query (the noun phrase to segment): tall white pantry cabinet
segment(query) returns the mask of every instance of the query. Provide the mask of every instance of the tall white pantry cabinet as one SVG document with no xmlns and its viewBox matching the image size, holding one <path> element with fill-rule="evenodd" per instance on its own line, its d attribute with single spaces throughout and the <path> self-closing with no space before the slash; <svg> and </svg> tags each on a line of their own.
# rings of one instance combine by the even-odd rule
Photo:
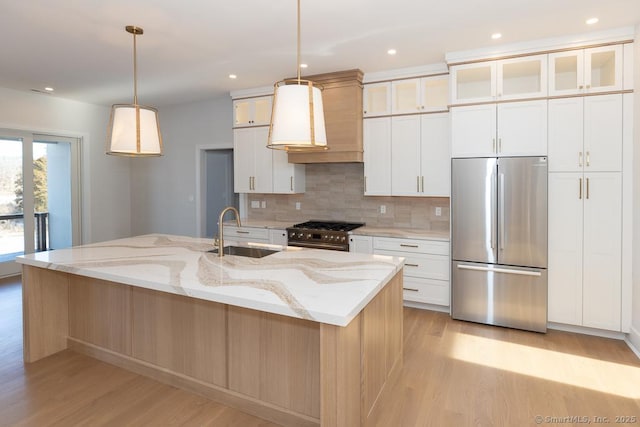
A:
<svg viewBox="0 0 640 427">
<path fill-rule="evenodd" d="M 546 54 L 524 55 L 513 60 L 522 65 L 509 76 L 488 71 L 502 60 L 484 61 L 480 58 L 463 58 L 464 52 L 447 55 L 451 73 L 451 136 L 453 157 L 528 155 L 547 155 L 549 164 L 548 189 L 548 321 L 561 327 L 567 325 L 617 332 L 629 332 L 631 316 L 631 230 L 633 131 L 633 32 L 620 31 L 608 39 L 601 37 L 591 45 L 559 47 Z M 501 141 L 503 125 L 521 130 L 520 147 L 514 150 Z M 517 119 L 506 122 L 500 106 L 518 111 Z M 497 87 L 505 87 L 507 77 L 512 90 L 508 102 Z"/>
</svg>

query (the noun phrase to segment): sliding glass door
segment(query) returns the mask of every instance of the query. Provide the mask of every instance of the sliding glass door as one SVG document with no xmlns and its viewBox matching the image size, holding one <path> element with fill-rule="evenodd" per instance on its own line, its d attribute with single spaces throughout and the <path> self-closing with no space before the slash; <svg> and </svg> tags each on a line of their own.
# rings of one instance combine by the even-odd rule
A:
<svg viewBox="0 0 640 427">
<path fill-rule="evenodd" d="M 72 246 L 80 243 L 80 225 L 79 154 L 80 146 L 78 138 L 71 138 L 6 130 L 0 130 L 0 277 L 19 273 L 20 267 L 13 261 L 17 255 Z"/>
</svg>

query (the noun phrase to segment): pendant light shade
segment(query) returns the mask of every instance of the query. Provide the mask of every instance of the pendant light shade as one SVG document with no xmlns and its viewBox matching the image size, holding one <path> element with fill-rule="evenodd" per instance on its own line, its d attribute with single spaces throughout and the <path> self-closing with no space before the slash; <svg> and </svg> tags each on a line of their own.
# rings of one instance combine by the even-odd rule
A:
<svg viewBox="0 0 640 427">
<path fill-rule="evenodd" d="M 296 152 L 321 151 L 328 149 L 327 144 L 323 106 L 321 90 L 310 81 L 300 79 L 300 0 L 297 0 L 297 78 L 279 81 L 274 86 L 274 93 L 272 113 L 267 148 L 278 149 Z"/>
<path fill-rule="evenodd" d="M 158 119 L 157 109 L 138 105 L 137 96 L 137 71 L 136 48 L 136 36 L 143 34 L 143 29 L 133 26 L 127 26 L 126 31 L 133 34 L 134 46 L 134 104 L 116 104 L 112 106 L 107 138 L 106 154 L 128 156 L 161 156 L 163 148 Z"/>
</svg>

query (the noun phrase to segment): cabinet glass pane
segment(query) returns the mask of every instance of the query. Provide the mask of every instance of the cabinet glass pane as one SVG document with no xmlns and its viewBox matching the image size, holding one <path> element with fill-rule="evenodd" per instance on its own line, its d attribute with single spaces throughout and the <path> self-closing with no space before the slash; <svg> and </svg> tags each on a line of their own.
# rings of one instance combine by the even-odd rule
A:
<svg viewBox="0 0 640 427">
<path fill-rule="evenodd" d="M 271 118 L 271 102 L 269 98 L 265 98 L 263 99 L 259 99 L 255 100 L 255 123 L 266 123 L 270 122 Z"/>
<path fill-rule="evenodd" d="M 439 79 L 425 79 L 423 84 L 424 98 L 424 105 L 425 109 L 446 109 L 448 104 L 448 79 L 444 78 Z"/>
<path fill-rule="evenodd" d="M 503 64 L 502 68 L 503 74 L 502 86 L 503 90 L 503 95 L 511 95 L 525 93 L 536 93 L 541 91 L 541 61 L 536 60 L 530 61 L 520 61 Z"/>
<path fill-rule="evenodd" d="M 591 53 L 591 87 L 613 86 L 616 84 L 615 77 L 616 70 L 615 67 L 615 51 L 610 51 Z"/>
<path fill-rule="evenodd" d="M 235 117 L 234 115 L 236 125 L 241 124 L 245 124 L 249 123 L 250 105 L 248 101 L 244 101 L 242 102 L 236 102 L 235 105 Z"/>
<path fill-rule="evenodd" d="M 489 66 L 458 70 L 456 73 L 456 91 L 458 100 L 478 98 L 492 97 L 491 89 L 492 77 L 491 67 Z"/>
<path fill-rule="evenodd" d="M 419 109 L 417 102 L 418 85 L 414 79 L 410 81 L 402 81 L 394 82 L 394 100 L 393 111 L 414 111 Z"/>
<path fill-rule="evenodd" d="M 366 88 L 367 93 L 365 109 L 365 113 L 370 114 L 377 114 L 375 113 L 386 114 L 387 112 L 387 101 L 388 95 L 387 90 L 388 90 L 386 85 L 379 86 L 375 86 Z"/>
<path fill-rule="evenodd" d="M 578 56 L 566 56 L 554 58 L 555 75 L 551 77 L 555 79 L 555 90 L 567 90 L 576 89 L 578 85 Z"/>
</svg>

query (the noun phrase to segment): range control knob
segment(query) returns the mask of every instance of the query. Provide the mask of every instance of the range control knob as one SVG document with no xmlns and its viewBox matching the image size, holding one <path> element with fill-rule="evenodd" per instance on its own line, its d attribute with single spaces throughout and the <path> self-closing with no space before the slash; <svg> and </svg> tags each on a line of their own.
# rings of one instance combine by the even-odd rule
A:
<svg viewBox="0 0 640 427">
<path fill-rule="evenodd" d="M 343 242 L 347 239 L 343 236 L 341 238 L 342 243 Z"/>
<path fill-rule="evenodd" d="M 302 238 L 303 237 L 303 233 L 298 233 L 297 236 L 298 238 Z"/>
<path fill-rule="evenodd" d="M 289 235 L 290 238 L 295 238 L 296 234 L 295 232 L 290 232 Z"/>
<path fill-rule="evenodd" d="M 311 235 L 310 233 L 306 235 L 307 240 L 308 239 L 311 239 L 312 237 L 312 233 Z"/>
</svg>

